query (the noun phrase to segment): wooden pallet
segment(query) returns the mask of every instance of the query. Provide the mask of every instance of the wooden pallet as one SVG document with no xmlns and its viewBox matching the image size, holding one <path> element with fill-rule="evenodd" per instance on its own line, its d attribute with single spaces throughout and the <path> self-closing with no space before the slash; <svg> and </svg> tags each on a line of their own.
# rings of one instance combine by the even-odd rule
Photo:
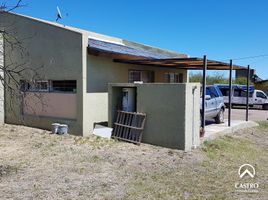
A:
<svg viewBox="0 0 268 200">
<path fill-rule="evenodd" d="M 122 111 L 118 111 L 117 116 L 116 122 L 114 124 L 114 128 L 112 134 L 112 138 L 113 138 L 133 143 L 137 144 L 141 144 L 142 134 L 146 118 L 146 114 L 142 113 L 128 112 Z"/>
</svg>

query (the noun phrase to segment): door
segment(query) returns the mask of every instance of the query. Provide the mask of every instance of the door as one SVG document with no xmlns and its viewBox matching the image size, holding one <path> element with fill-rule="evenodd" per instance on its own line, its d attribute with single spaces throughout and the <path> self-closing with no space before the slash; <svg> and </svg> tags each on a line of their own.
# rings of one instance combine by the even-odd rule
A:
<svg viewBox="0 0 268 200">
<path fill-rule="evenodd" d="M 256 97 L 254 99 L 254 104 L 257 105 L 262 105 L 266 103 L 267 101 L 267 96 L 261 91 L 256 91 Z"/>
</svg>

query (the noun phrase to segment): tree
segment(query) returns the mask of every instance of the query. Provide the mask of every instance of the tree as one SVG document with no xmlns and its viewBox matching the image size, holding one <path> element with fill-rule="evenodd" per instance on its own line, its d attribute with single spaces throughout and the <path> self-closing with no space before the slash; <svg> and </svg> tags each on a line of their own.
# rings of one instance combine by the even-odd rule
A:
<svg viewBox="0 0 268 200">
<path fill-rule="evenodd" d="M 207 75 L 207 83 L 208 85 L 217 84 L 227 84 L 229 83 L 229 79 L 224 77 L 224 74 L 218 73 L 218 72 L 211 75 Z M 196 74 L 190 73 L 189 81 L 192 82 L 197 82 L 202 83 L 203 77 L 202 73 L 198 73 Z M 233 84 L 247 85 L 247 79 L 243 77 L 240 78 L 237 78 L 233 80 L 232 81 Z"/>
</svg>

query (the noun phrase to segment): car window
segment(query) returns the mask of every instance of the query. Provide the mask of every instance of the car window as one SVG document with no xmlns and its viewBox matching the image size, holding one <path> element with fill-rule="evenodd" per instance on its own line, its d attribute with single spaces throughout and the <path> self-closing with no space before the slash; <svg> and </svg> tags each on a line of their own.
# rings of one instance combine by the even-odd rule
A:
<svg viewBox="0 0 268 200">
<path fill-rule="evenodd" d="M 222 97 L 223 95 L 221 91 L 218 87 L 215 87 L 215 88 L 217 91 L 218 95 Z"/>
<path fill-rule="evenodd" d="M 256 97 L 260 98 L 267 99 L 266 95 L 265 95 L 261 92 L 257 92 L 256 95 Z"/>
<path fill-rule="evenodd" d="M 219 88 L 219 89 L 221 92 L 223 96 L 229 96 L 229 89 L 227 88 Z"/>
<path fill-rule="evenodd" d="M 217 91 L 214 87 L 209 87 L 207 88 L 210 92 L 210 93 L 211 98 L 215 98 L 220 96 L 219 95 Z"/>
<path fill-rule="evenodd" d="M 209 88 L 206 88 L 206 95 L 210 95 L 211 97 L 211 93 L 209 89 Z"/>
</svg>

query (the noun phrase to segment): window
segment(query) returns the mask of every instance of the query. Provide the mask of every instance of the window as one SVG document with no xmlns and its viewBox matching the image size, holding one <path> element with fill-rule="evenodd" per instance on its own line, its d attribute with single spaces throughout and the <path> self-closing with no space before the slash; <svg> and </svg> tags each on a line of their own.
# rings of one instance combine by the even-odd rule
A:
<svg viewBox="0 0 268 200">
<path fill-rule="evenodd" d="M 208 87 L 207 89 L 206 87 L 206 95 L 210 95 L 211 97 L 211 92 Z"/>
<path fill-rule="evenodd" d="M 256 97 L 260 98 L 267 99 L 266 95 L 265 95 L 261 92 L 257 92 L 256 95 Z"/>
<path fill-rule="evenodd" d="M 207 95 L 210 95 L 212 99 L 213 98 L 219 97 L 219 95 L 217 91 L 214 87 L 207 87 L 206 90 Z"/>
<path fill-rule="evenodd" d="M 48 91 L 49 90 L 49 86 L 48 81 L 35 81 L 34 84 L 34 90 L 37 91 Z"/>
<path fill-rule="evenodd" d="M 181 73 L 177 74 L 179 73 L 165 73 L 165 82 L 170 83 L 182 83 L 183 81 L 183 74 Z"/>
<path fill-rule="evenodd" d="M 129 73 L 129 81 L 130 83 L 134 83 L 136 81 L 141 81 L 145 83 L 149 83 L 154 82 L 154 72 L 152 71 L 148 71 L 134 70 L 130 70 Z"/>
<path fill-rule="evenodd" d="M 21 80 L 20 83 L 20 87 L 21 91 L 35 91 L 44 92 L 49 91 L 49 82 L 47 81 L 40 80 L 36 80 L 31 82 L 29 81 Z"/>
<path fill-rule="evenodd" d="M 225 88 L 220 88 L 221 93 L 222 91 L 223 96 L 229 96 L 229 89 Z"/>
<path fill-rule="evenodd" d="M 239 89 L 234 89 L 234 93 L 233 96 L 236 97 L 247 97 L 247 91 L 246 91 Z M 249 97 L 252 97 L 253 93 L 254 92 L 250 92 L 249 95 Z"/>
<path fill-rule="evenodd" d="M 52 81 L 51 82 L 51 91 L 56 92 L 76 92 L 77 85 L 76 87 L 76 81 L 74 80 L 63 80 L 65 81 L 61 80 L 54 80 Z"/>
<path fill-rule="evenodd" d="M 21 80 L 20 83 L 20 90 L 26 92 L 74 92 L 75 94 L 76 90 L 76 80 L 64 80 L 42 81 L 36 80 L 31 82 L 29 81 Z"/>
</svg>

